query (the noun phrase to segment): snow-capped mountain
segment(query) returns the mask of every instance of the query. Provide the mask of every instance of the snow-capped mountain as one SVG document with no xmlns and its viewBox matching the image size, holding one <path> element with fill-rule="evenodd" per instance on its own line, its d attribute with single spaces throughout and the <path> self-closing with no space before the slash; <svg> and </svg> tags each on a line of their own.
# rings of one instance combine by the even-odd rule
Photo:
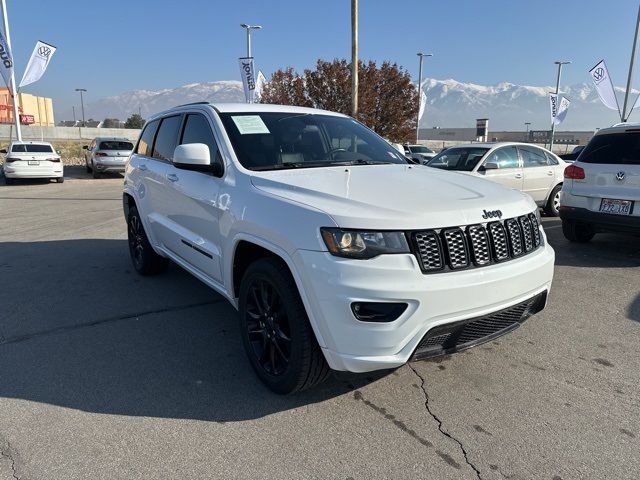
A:
<svg viewBox="0 0 640 480">
<path fill-rule="evenodd" d="M 548 93 L 554 91 L 554 86 L 523 86 L 505 82 L 488 86 L 459 82 L 452 79 L 444 80 L 428 79 L 422 84 L 427 97 L 427 107 L 420 126 L 459 127 L 474 127 L 476 118 L 489 118 L 489 130 L 525 130 L 524 122 L 531 122 L 531 129 L 547 130 L 550 126 L 550 119 Z M 619 120 L 617 112 L 607 109 L 600 101 L 593 85 L 588 83 L 583 83 L 570 86 L 562 86 L 559 91 L 570 100 L 571 104 L 565 122 L 558 128 L 562 130 L 591 130 L 611 125 Z M 625 90 L 616 86 L 616 90 L 621 105 Z M 634 90 L 633 101 L 638 92 Z"/>
<path fill-rule="evenodd" d="M 524 122 L 531 122 L 531 129 L 548 129 L 550 124 L 548 98 L 548 93 L 554 89 L 550 86 L 523 86 L 505 82 L 488 86 L 461 82 L 451 79 L 446 80 L 426 79 L 423 84 L 427 99 L 427 108 L 420 125 L 424 127 L 474 127 L 476 118 L 489 118 L 490 130 L 524 130 Z M 109 117 L 123 119 L 140 110 L 143 117 L 181 104 L 200 101 L 224 102 L 241 102 L 245 100 L 241 81 L 218 81 L 203 83 L 194 83 L 175 88 L 158 90 L 136 90 L 88 103 L 85 108 L 87 118 L 102 119 Z M 561 87 L 561 93 L 572 101 L 566 120 L 558 129 L 565 130 L 590 130 L 607 126 L 619 121 L 617 112 L 608 109 L 602 105 L 592 84 L 584 83 Z M 64 111 L 57 118 L 72 119 L 71 111 Z M 621 105 L 624 89 L 616 87 Z M 633 101 L 638 92 L 634 91 Z M 630 120 L 634 120 L 635 111 Z"/>
<path fill-rule="evenodd" d="M 202 101 L 207 101 L 223 103 L 244 101 L 243 87 L 241 81 L 216 81 L 218 82 L 195 83 L 171 89 L 154 90 L 136 90 L 90 102 L 85 105 L 86 117 L 101 120 L 105 118 L 116 118 L 124 120 L 134 113 L 138 113 L 139 109 L 143 117 L 156 113 L 181 104 Z M 58 117 L 64 119 L 72 118 L 71 110 L 62 112 Z"/>
</svg>

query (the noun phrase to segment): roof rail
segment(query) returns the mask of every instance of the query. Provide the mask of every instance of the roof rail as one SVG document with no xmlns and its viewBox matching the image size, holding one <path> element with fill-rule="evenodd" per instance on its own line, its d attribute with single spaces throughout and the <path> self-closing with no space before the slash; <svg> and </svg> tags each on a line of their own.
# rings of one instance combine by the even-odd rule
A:
<svg viewBox="0 0 640 480">
<path fill-rule="evenodd" d="M 173 108 L 194 105 L 209 104 L 212 102 L 204 101 L 199 101 L 197 102 L 188 103 L 180 105 L 179 105 Z"/>
</svg>

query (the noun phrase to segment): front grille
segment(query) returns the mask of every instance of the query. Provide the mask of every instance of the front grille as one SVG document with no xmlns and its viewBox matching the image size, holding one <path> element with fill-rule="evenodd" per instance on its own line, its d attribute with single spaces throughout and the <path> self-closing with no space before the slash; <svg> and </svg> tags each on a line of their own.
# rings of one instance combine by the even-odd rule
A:
<svg viewBox="0 0 640 480">
<path fill-rule="evenodd" d="M 412 359 L 422 359 L 455 352 L 481 344 L 503 335 L 516 328 L 532 315 L 542 310 L 545 306 L 547 293 L 545 291 L 529 299 L 511 307 L 480 317 L 444 325 L 430 329 L 421 340 L 413 354 Z"/>
<path fill-rule="evenodd" d="M 410 234 L 412 241 L 413 252 L 416 256 L 424 273 L 435 273 L 450 270 L 458 270 L 473 267 L 480 267 L 509 260 L 533 252 L 542 244 L 542 238 L 538 221 L 535 213 L 500 221 L 496 221 L 485 224 L 476 224 L 463 227 L 450 227 L 414 232 Z"/>
</svg>

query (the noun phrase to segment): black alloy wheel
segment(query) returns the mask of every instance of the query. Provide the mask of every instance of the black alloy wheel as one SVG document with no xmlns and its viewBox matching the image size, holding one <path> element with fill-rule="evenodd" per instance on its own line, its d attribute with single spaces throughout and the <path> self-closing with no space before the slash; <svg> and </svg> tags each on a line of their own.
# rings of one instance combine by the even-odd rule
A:
<svg viewBox="0 0 640 480">
<path fill-rule="evenodd" d="M 275 286 L 266 278 L 255 278 L 249 286 L 249 294 L 246 304 L 246 322 L 247 332 L 252 350 L 258 363 L 268 375 L 279 376 L 286 371 L 289 364 L 291 353 L 291 337 L 289 321 L 281 298 Z"/>
</svg>

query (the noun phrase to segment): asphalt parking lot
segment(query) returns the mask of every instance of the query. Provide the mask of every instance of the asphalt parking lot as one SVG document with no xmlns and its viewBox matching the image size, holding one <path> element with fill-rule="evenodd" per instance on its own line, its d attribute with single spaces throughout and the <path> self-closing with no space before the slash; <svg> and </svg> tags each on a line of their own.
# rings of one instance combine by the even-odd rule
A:
<svg viewBox="0 0 640 480">
<path fill-rule="evenodd" d="M 580 478 L 640 478 L 640 240 L 603 234 L 587 245 L 570 245 L 563 237 L 556 218 L 542 221 L 558 257 L 548 308 L 513 333 L 481 347 L 434 361 L 416 362 L 394 371 L 368 375 L 339 374 L 315 390 L 286 398 L 272 394 L 254 376 L 242 348 L 234 309 L 222 298 L 174 265 L 162 277 L 142 278 L 130 267 L 121 202 L 122 176 L 92 180 L 78 169 L 66 168 L 70 176 L 64 184 L 31 182 L 0 187 L 0 479 L 224 478 L 261 479 L 321 478 L 336 479 Z"/>
</svg>

